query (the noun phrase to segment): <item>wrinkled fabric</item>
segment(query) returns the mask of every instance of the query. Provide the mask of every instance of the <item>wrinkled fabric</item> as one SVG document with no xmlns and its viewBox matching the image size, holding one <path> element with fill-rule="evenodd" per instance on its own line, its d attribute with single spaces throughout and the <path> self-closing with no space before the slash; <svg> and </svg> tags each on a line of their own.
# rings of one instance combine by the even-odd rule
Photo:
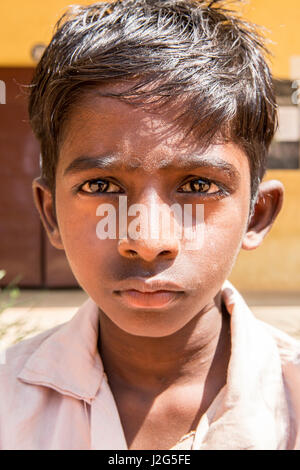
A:
<svg viewBox="0 0 300 470">
<path fill-rule="evenodd" d="M 70 321 L 10 347 L 1 355 L 0 374 L 0 450 L 117 450 L 128 449 L 117 407 L 107 379 L 97 347 L 99 328 L 99 311 L 94 301 L 89 297 Z M 205 414 L 201 417 L 194 436 L 171 449 L 194 449 L 273 450 L 300 449 L 300 342 L 273 327 L 256 319 L 237 290 L 227 280 L 222 287 L 222 297 L 230 315 L 231 333 L 231 355 L 228 368 L 226 384 L 220 391 Z"/>
</svg>

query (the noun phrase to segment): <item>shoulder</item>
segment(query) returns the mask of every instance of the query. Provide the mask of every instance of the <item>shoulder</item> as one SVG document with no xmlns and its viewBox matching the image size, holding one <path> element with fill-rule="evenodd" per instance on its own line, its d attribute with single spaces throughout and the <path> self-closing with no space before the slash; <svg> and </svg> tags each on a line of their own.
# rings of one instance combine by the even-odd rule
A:
<svg viewBox="0 0 300 470">
<path fill-rule="evenodd" d="M 257 320 L 261 327 L 271 335 L 277 346 L 281 361 L 283 365 L 288 363 L 292 363 L 300 367 L 300 341 L 275 327 L 260 320 Z"/>
<path fill-rule="evenodd" d="M 27 360 L 42 344 L 47 339 L 52 335 L 64 325 L 58 325 L 46 331 L 24 340 L 0 352 L 0 402 L 1 400 L 1 396 L 5 388 L 12 385 L 12 381 L 16 380 L 18 375 L 21 371 Z"/>
<path fill-rule="evenodd" d="M 290 428 L 288 449 L 300 450 L 300 370 L 300 341 L 273 327 L 268 325 L 267 328 L 275 340 L 276 342 L 281 360 L 282 368 L 282 376 L 284 381 L 286 393 L 287 403 L 289 411 L 290 421 Z"/>
<path fill-rule="evenodd" d="M 236 330 L 238 325 L 238 330 L 240 334 L 248 331 L 254 345 L 260 338 L 260 341 L 262 351 L 269 349 L 270 353 L 273 354 L 277 348 L 282 364 L 290 362 L 298 364 L 300 363 L 300 341 L 288 335 L 288 334 L 257 318 L 247 304 L 242 296 L 234 286 L 226 279 L 222 288 L 222 296 L 227 310 L 231 316 Z M 270 347 L 268 349 L 266 343 L 268 343 Z"/>
</svg>

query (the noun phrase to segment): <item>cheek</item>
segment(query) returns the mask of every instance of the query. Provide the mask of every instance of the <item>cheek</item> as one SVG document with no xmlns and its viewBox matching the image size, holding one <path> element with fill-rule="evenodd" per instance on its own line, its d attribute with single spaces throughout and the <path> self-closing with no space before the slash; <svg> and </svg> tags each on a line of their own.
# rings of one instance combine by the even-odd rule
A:
<svg viewBox="0 0 300 470">
<path fill-rule="evenodd" d="M 99 239 L 96 231 L 99 218 L 96 214 L 97 204 L 84 204 L 73 201 L 67 197 L 58 197 L 57 210 L 57 216 L 60 233 L 63 244 L 68 261 L 73 272 L 80 285 L 85 285 L 86 281 L 97 273 L 101 275 L 103 271 L 103 267 L 107 265 L 111 256 L 117 249 L 117 241 L 108 239 L 104 240 Z"/>
<path fill-rule="evenodd" d="M 205 227 L 206 227 L 206 238 L 207 242 L 205 246 L 208 253 L 215 258 L 216 263 L 221 261 L 223 265 L 230 266 L 233 264 L 240 249 L 246 225 L 246 218 L 242 216 L 241 212 L 236 209 L 223 214 L 214 221 L 214 217 L 208 217 Z"/>
<path fill-rule="evenodd" d="M 192 276 L 195 283 L 204 283 L 214 285 L 217 280 L 221 283 L 229 276 L 240 250 L 248 219 L 248 202 L 239 199 L 235 205 L 229 201 L 214 208 L 205 206 L 204 217 L 203 242 L 200 250 L 189 251 L 185 251 L 186 261 L 193 264 Z"/>
<path fill-rule="evenodd" d="M 223 247 L 227 246 L 232 252 L 239 243 L 246 229 L 249 210 L 248 203 L 244 204 L 242 200 L 237 200 L 235 204 L 226 203 L 221 209 L 215 212 L 207 212 L 205 220 L 205 225 L 207 233 L 207 239 L 212 241 L 218 244 L 218 246 Z"/>
</svg>

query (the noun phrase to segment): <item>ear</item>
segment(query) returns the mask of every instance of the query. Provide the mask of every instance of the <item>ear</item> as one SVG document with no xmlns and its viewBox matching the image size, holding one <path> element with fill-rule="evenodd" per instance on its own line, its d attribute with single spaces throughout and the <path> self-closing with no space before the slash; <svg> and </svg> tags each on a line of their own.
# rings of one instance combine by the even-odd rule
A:
<svg viewBox="0 0 300 470">
<path fill-rule="evenodd" d="M 37 209 L 40 215 L 41 220 L 46 231 L 50 242 L 55 248 L 63 250 L 64 248 L 62 243 L 55 213 L 55 209 L 51 191 L 49 187 L 45 181 L 41 176 L 33 180 L 32 186 L 34 202 Z"/>
<path fill-rule="evenodd" d="M 262 182 L 259 186 L 259 190 L 253 214 L 248 225 L 247 231 L 244 236 L 242 244 L 242 248 L 246 250 L 251 250 L 256 248 L 260 245 L 272 226 L 282 207 L 284 194 L 284 188 L 281 182 L 276 180 Z"/>
</svg>

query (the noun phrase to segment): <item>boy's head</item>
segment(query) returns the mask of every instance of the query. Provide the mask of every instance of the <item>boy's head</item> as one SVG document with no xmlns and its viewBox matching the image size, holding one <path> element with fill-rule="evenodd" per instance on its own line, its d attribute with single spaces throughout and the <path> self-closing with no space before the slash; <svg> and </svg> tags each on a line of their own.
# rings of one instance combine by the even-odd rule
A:
<svg viewBox="0 0 300 470">
<path fill-rule="evenodd" d="M 259 184 L 266 170 L 267 151 L 276 128 L 276 110 L 270 72 L 263 56 L 264 48 L 262 40 L 252 27 L 221 7 L 217 1 L 147 0 L 127 0 L 74 8 L 60 23 L 58 29 L 37 67 L 32 86 L 29 109 L 32 126 L 41 143 L 42 163 L 42 179 L 34 182 L 35 199 L 51 241 L 56 246 L 65 250 L 72 269 L 80 284 L 117 325 L 136 334 L 142 334 L 143 328 L 140 299 L 129 300 L 122 295 L 123 290 L 139 291 L 140 279 L 163 277 L 167 281 L 155 290 L 166 291 L 169 280 L 177 285 L 176 299 L 170 299 L 160 311 L 176 309 L 174 325 L 166 324 L 163 313 L 149 336 L 169 334 L 182 326 L 213 297 L 229 274 L 241 246 L 250 249 L 259 245 L 281 208 L 283 187 L 277 182 Z M 203 248 L 195 253 L 186 251 L 184 244 L 174 240 L 150 242 L 143 240 L 97 240 L 95 233 L 96 210 L 100 203 L 110 204 L 118 210 L 117 200 L 121 194 L 127 196 L 129 204 L 180 204 L 204 204 L 205 234 Z M 116 313 L 120 305 L 135 318 L 131 328 L 129 319 L 120 320 Z M 145 306 L 144 313 L 163 305 L 165 297 L 157 297 L 157 305 Z M 186 318 L 180 314 L 179 303 L 188 314 Z"/>
<path fill-rule="evenodd" d="M 276 109 L 270 73 L 263 56 L 264 48 L 262 39 L 250 26 L 221 7 L 219 1 L 151 0 L 127 0 L 110 3 L 103 3 L 71 9 L 61 20 L 57 31 L 36 70 L 29 106 L 32 126 L 41 143 L 43 175 L 51 188 L 55 188 L 55 174 L 64 124 L 68 119 L 68 113 L 73 104 L 85 91 L 103 84 L 121 81 L 128 85 L 122 91 L 122 97 L 130 102 L 146 102 L 150 106 L 174 107 L 174 120 L 188 133 L 192 133 L 204 145 L 221 138 L 235 142 L 244 149 L 249 159 L 251 175 L 251 201 L 255 200 L 259 183 L 265 173 L 267 152 L 276 126 Z"/>
</svg>

